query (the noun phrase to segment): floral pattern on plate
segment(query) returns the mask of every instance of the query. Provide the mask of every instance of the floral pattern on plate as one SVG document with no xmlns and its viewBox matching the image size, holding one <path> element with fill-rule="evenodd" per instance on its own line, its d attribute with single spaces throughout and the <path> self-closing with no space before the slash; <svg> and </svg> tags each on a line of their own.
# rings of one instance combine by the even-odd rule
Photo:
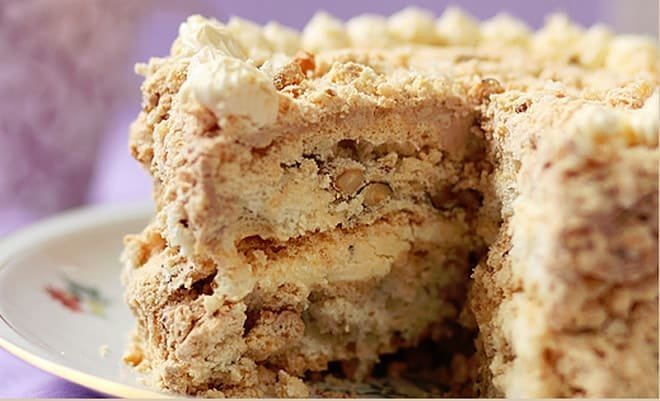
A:
<svg viewBox="0 0 660 401">
<path fill-rule="evenodd" d="M 81 284 L 71 279 L 65 275 L 61 275 L 63 286 L 50 284 L 45 287 L 45 290 L 51 298 L 59 303 L 68 310 L 78 313 L 88 313 L 102 318 L 106 318 L 106 308 L 110 303 L 109 299 L 102 296 L 100 290 L 94 287 Z"/>
</svg>

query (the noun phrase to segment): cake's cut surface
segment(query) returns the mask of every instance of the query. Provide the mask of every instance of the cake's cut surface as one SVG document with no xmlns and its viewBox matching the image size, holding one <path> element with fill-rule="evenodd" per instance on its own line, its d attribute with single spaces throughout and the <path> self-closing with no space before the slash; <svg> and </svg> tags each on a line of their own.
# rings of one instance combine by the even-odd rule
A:
<svg viewBox="0 0 660 401">
<path fill-rule="evenodd" d="M 135 342 L 126 359 L 147 373 L 154 384 L 176 392 L 212 396 L 306 396 L 310 390 L 302 380 L 338 361 L 351 380 L 363 380 L 382 356 L 427 340 L 446 345 L 461 332 L 478 328 L 477 354 L 455 371 L 458 383 L 474 380 L 479 394 L 517 396 L 657 396 L 658 249 L 657 244 L 658 135 L 657 46 L 640 37 L 614 37 L 599 26 L 585 32 L 558 17 L 533 36 L 520 22 L 501 16 L 480 25 L 456 10 L 448 10 L 437 22 L 420 10 L 408 9 L 389 18 L 357 17 L 344 25 L 325 14 L 316 15 L 301 36 L 272 22 L 263 28 L 235 18 L 226 25 L 196 16 L 185 22 L 168 58 L 153 59 L 138 70 L 145 75 L 143 110 L 132 127 L 131 152 L 153 175 L 157 216 L 141 234 L 126 237 L 124 280 L 127 300 L 138 321 Z"/>
<path fill-rule="evenodd" d="M 502 121 L 510 140 L 502 140 L 502 151 L 514 154 L 529 146 L 536 149 L 524 157 L 515 179 L 517 195 L 497 239 L 491 247 L 488 258 L 475 269 L 475 282 L 470 303 L 480 328 L 479 342 L 486 359 L 494 394 L 512 396 L 562 397 L 577 396 L 609 397 L 652 396 L 657 393 L 658 269 L 658 219 L 657 94 L 640 110 L 624 111 L 555 96 L 535 99 L 522 115 L 513 108 L 520 101 L 517 93 L 495 97 L 488 107 L 494 126 Z M 503 177 L 496 188 L 507 188 L 508 177 Z M 523 143 L 513 139 L 524 134 Z M 643 101 L 630 96 L 630 102 Z"/>
</svg>

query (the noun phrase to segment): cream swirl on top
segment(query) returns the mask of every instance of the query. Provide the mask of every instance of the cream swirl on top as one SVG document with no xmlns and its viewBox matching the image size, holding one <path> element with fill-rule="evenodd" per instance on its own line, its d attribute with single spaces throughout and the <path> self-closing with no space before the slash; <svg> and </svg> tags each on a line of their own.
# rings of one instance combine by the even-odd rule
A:
<svg viewBox="0 0 660 401">
<path fill-rule="evenodd" d="M 312 18 L 304 29 L 302 35 L 302 44 L 304 49 L 309 51 L 316 52 L 322 50 L 329 50 L 350 47 L 350 41 L 341 21 L 322 11 L 318 11 Z"/>
<path fill-rule="evenodd" d="M 487 46 L 500 46 L 504 45 L 525 47 L 529 45 L 529 41 L 531 34 L 531 30 L 526 24 L 506 13 L 499 13 L 494 17 L 483 22 L 480 27 L 481 31 L 480 42 Z"/>
<path fill-rule="evenodd" d="M 637 35 L 621 35 L 613 38 L 605 60 L 605 66 L 610 69 L 627 74 L 638 72 L 641 66 L 650 71 L 655 69 L 658 61 L 658 46 L 657 41 L 649 37 Z M 653 71 L 657 74 L 657 70 Z"/>
<path fill-rule="evenodd" d="M 453 45 L 457 45 L 474 46 L 480 41 L 480 29 L 478 21 L 458 8 L 454 7 L 448 7 L 442 15 L 437 21 L 436 28 L 438 34 L 444 44 Z"/>
<path fill-rule="evenodd" d="M 435 22 L 433 16 L 430 12 L 414 7 L 409 7 L 390 16 L 388 20 L 388 27 L 391 35 L 400 42 L 404 42 L 422 44 L 439 44 L 439 39 L 436 33 Z"/>
<path fill-rule="evenodd" d="M 660 110 L 660 92 L 656 89 L 652 95 L 646 100 L 642 108 L 630 110 L 622 110 L 614 109 L 598 104 L 587 104 L 577 112 L 573 118 L 571 127 L 576 143 L 581 149 L 591 152 L 593 148 L 607 143 L 616 144 L 623 147 L 639 145 L 653 147 L 658 145 Z"/>
<path fill-rule="evenodd" d="M 242 43 L 238 41 L 235 37 L 222 23 L 215 19 L 202 17 L 201 15 L 192 15 L 183 23 L 179 26 L 179 34 L 172 45 L 171 54 L 175 56 L 179 56 L 190 57 L 203 48 L 211 48 L 228 56 L 243 59 L 247 59 L 247 53 Z"/>
<path fill-rule="evenodd" d="M 272 21 L 264 25 L 263 34 L 270 44 L 274 51 L 289 55 L 293 54 L 301 48 L 301 40 L 297 31 L 282 25 L 276 22 Z"/>
<path fill-rule="evenodd" d="M 190 17 L 179 29 L 179 35 L 171 51 L 174 56 L 187 57 L 190 61 L 187 78 L 181 89 L 181 96 L 187 101 L 194 101 L 210 110 L 218 119 L 221 125 L 225 125 L 230 117 L 239 122 L 244 130 L 248 132 L 254 131 L 276 120 L 279 104 L 279 96 L 269 76 L 258 68 L 249 60 L 242 44 L 236 38 L 236 34 L 216 20 L 195 15 Z M 255 24 L 250 30 L 242 29 L 246 34 L 240 38 L 257 42 L 262 39 L 260 29 Z M 234 20 L 234 30 L 247 26 L 242 20 Z"/>
<path fill-rule="evenodd" d="M 272 82 L 272 78 L 252 64 L 241 59 L 229 56 L 210 48 L 204 48 L 196 53 L 191 59 L 187 78 L 182 89 L 184 96 L 189 96 L 213 112 L 218 119 L 221 126 L 227 123 L 229 117 L 234 117 L 246 131 L 251 132 L 276 121 L 279 104 L 279 96 Z"/>
<path fill-rule="evenodd" d="M 365 14 L 353 18 L 346 23 L 346 29 L 350 38 L 352 45 L 358 47 L 373 47 L 371 46 L 382 47 L 391 44 L 393 40 L 388 29 L 387 18 L 377 15 L 369 14 Z"/>
</svg>

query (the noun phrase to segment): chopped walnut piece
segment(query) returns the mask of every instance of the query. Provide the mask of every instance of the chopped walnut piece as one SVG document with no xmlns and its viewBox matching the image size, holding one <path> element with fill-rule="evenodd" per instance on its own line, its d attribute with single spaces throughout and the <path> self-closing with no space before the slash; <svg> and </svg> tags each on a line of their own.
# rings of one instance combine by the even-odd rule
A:
<svg viewBox="0 0 660 401">
<path fill-rule="evenodd" d="M 362 184 L 364 178 L 362 170 L 355 168 L 346 170 L 336 177 L 334 184 L 335 188 L 340 192 L 345 195 L 352 195 L 359 189 Z"/>
<path fill-rule="evenodd" d="M 313 54 L 304 51 L 300 51 L 293 57 L 293 63 L 297 64 L 300 68 L 303 74 L 307 76 L 310 71 L 313 73 L 316 66 L 315 62 L 315 58 Z"/>
<path fill-rule="evenodd" d="M 482 80 L 480 84 L 476 86 L 471 89 L 469 94 L 471 98 L 480 103 L 488 102 L 491 95 L 504 92 L 504 89 L 500 83 L 500 82 L 495 79 L 491 78 L 487 78 Z"/>
<path fill-rule="evenodd" d="M 377 205 L 391 196 L 393 192 L 391 188 L 387 184 L 383 183 L 371 183 L 365 188 L 364 193 L 364 203 L 368 206 L 375 206 Z"/>
<path fill-rule="evenodd" d="M 273 78 L 273 83 L 277 90 L 281 90 L 288 86 L 292 85 L 296 85 L 303 81 L 305 77 L 299 65 L 293 62 L 282 66 L 276 73 Z"/>
</svg>

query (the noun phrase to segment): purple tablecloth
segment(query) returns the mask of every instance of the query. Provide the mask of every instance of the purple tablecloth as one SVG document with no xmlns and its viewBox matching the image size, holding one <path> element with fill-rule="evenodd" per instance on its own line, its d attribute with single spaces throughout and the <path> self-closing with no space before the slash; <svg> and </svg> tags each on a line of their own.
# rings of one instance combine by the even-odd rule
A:
<svg viewBox="0 0 660 401">
<path fill-rule="evenodd" d="M 118 111 L 114 119 L 115 122 L 105 137 L 101 147 L 93 180 L 88 193 L 88 203 L 126 202 L 150 199 L 151 184 L 147 175 L 127 153 L 127 126 L 136 113 L 134 104 Z M 44 372 L 11 355 L 0 348 L 0 398 L 83 398 L 102 397 L 103 395 Z M 30 222 L 33 216 L 25 213 L 19 214 L 14 213 L 7 216 L 10 220 L 2 223 L 14 227 L 19 227 Z"/>
<path fill-rule="evenodd" d="M 4 351 L 0 351 L 0 398 L 94 398 L 104 396 L 93 391 L 61 379 L 33 367 L 9 354 Z"/>
</svg>

